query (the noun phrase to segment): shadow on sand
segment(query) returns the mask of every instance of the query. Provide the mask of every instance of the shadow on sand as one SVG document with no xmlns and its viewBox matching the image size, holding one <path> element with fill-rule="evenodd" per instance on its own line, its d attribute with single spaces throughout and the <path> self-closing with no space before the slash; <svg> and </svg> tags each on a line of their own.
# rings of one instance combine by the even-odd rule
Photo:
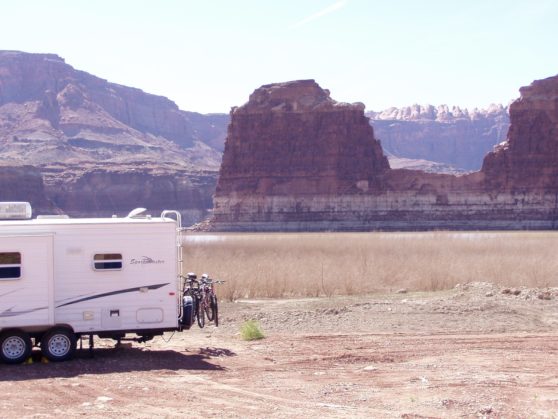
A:
<svg viewBox="0 0 558 419">
<path fill-rule="evenodd" d="M 224 368 L 210 361 L 212 357 L 237 355 L 228 349 L 206 347 L 190 354 L 169 350 L 148 350 L 141 348 L 99 348 L 94 349 L 92 358 L 88 350 L 77 350 L 73 360 L 57 363 L 41 363 L 41 352 L 35 351 L 32 356 L 34 362 L 29 365 L 24 364 L 14 365 L 0 364 L 0 382 L 7 381 L 16 381 L 51 378 L 69 378 L 87 374 L 106 374 L 165 370 L 176 371 L 181 370 L 204 371 L 222 371 Z"/>
</svg>

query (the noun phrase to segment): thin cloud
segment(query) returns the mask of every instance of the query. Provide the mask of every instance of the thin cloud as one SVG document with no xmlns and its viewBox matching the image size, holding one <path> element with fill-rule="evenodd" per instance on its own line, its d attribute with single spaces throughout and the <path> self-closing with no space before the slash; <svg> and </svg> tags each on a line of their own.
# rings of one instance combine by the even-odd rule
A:
<svg viewBox="0 0 558 419">
<path fill-rule="evenodd" d="M 334 12 L 344 7 L 348 0 L 341 0 L 301 20 L 295 23 L 291 28 L 297 28 L 307 24 L 320 18 L 324 16 Z"/>
</svg>

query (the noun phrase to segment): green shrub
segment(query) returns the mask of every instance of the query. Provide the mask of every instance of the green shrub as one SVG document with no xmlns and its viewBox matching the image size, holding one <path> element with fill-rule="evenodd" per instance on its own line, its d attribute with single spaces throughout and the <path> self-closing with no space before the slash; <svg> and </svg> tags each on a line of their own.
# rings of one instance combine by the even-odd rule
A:
<svg viewBox="0 0 558 419">
<path fill-rule="evenodd" d="M 242 324 L 240 331 L 241 336 L 243 340 L 249 341 L 261 339 L 265 337 L 262 331 L 258 322 L 253 320 L 248 320 Z"/>
</svg>

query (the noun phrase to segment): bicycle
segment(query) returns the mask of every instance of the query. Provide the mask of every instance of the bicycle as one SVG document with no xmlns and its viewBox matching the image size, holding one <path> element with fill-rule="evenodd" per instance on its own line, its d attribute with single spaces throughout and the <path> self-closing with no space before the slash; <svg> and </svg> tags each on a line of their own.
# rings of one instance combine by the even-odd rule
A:
<svg viewBox="0 0 558 419">
<path fill-rule="evenodd" d="M 208 321 L 214 321 L 216 327 L 218 327 L 219 322 L 218 317 L 218 299 L 214 288 L 214 284 L 221 284 L 226 281 L 220 280 L 211 280 L 207 274 L 203 274 L 201 280 L 204 296 L 202 316 L 204 312 L 207 317 Z"/>
<path fill-rule="evenodd" d="M 189 300 L 191 299 L 192 310 L 191 315 L 187 322 L 184 320 L 188 327 L 189 328 L 196 318 L 199 327 L 202 328 L 205 326 L 205 320 L 203 312 L 200 312 L 200 308 L 202 297 L 202 288 L 195 273 L 189 272 L 184 280 L 183 299 L 183 316 L 185 318 Z"/>
</svg>

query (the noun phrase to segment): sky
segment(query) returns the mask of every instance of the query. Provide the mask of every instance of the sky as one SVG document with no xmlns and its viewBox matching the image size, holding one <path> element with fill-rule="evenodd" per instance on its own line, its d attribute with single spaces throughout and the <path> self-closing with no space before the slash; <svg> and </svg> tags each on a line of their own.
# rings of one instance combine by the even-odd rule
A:
<svg viewBox="0 0 558 419">
<path fill-rule="evenodd" d="M 315 79 L 321 87 L 329 89 L 333 99 L 343 102 L 363 102 L 369 111 L 418 104 L 426 104 L 484 108 L 493 103 L 507 104 L 519 96 L 519 88 L 539 79 L 558 74 L 558 0 L 280 0 L 0 0 L 0 49 L 57 54 L 74 67 L 110 81 L 168 97 L 184 110 L 206 113 L 228 112 L 232 106 L 242 105 L 256 88 L 264 84 L 300 79 Z"/>
</svg>

